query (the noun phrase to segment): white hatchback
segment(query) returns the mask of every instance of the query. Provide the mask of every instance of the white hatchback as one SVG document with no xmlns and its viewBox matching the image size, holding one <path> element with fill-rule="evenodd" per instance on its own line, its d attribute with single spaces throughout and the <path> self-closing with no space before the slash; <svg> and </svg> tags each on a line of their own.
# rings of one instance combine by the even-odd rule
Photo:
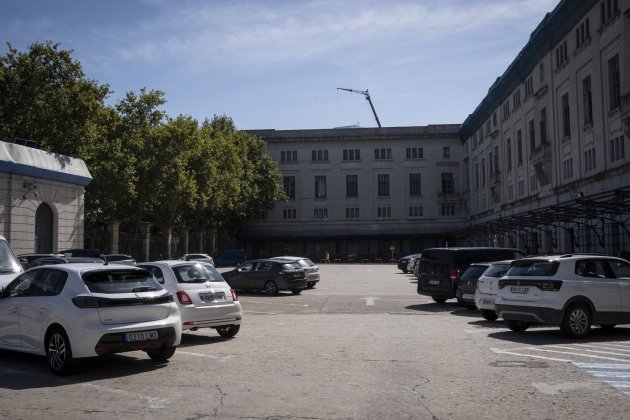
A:
<svg viewBox="0 0 630 420">
<path fill-rule="evenodd" d="M 196 330 L 200 328 L 214 328 L 223 337 L 228 338 L 233 337 L 239 332 L 242 316 L 242 311 L 237 292 L 231 288 L 218 271 L 211 264 L 194 261 L 169 260 L 137 264 L 138 266 L 149 270 L 160 283 L 175 296 L 181 315 L 182 330 Z"/>
<path fill-rule="evenodd" d="M 85 264 L 60 264 L 33 268 L 19 275 L 5 288 L 0 296 L 0 348 L 42 355 L 46 356 L 49 367 L 54 374 L 65 374 L 70 372 L 74 366 L 75 359 L 138 350 L 145 351 L 153 360 L 166 361 L 173 355 L 181 337 L 181 324 L 179 311 L 173 300 L 173 296 L 166 290 L 145 270 L 121 265 Z"/>
<path fill-rule="evenodd" d="M 493 321 L 498 318 L 495 308 L 495 302 L 498 291 L 498 282 L 500 277 L 504 276 L 510 267 L 512 260 L 492 262 L 477 280 L 477 287 L 475 291 L 475 304 L 478 309 L 486 320 Z"/>
</svg>

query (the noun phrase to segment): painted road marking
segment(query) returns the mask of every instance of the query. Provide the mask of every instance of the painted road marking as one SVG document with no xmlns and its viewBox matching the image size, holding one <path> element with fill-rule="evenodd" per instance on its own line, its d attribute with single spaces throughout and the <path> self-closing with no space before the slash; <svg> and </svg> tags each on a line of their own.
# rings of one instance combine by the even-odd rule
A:
<svg viewBox="0 0 630 420">
<path fill-rule="evenodd" d="M 630 394 L 630 363 L 619 363 L 615 364 L 607 363 L 589 363 L 573 362 L 576 366 L 591 374 L 599 380 L 612 386 L 621 392 L 626 394 Z"/>
<path fill-rule="evenodd" d="M 585 362 L 589 361 L 605 363 L 604 361 L 626 363 L 630 363 L 630 348 L 626 342 L 607 342 L 599 344 L 577 343 L 562 344 L 555 344 L 535 346 L 527 346 L 504 349 L 493 348 L 489 349 L 496 354 L 504 354 L 565 362 Z"/>
</svg>

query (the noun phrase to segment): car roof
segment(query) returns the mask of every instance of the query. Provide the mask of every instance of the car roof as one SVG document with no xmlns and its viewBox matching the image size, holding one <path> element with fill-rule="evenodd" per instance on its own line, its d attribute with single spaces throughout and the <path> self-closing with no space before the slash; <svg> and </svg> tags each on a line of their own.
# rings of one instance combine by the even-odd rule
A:
<svg viewBox="0 0 630 420">
<path fill-rule="evenodd" d="M 116 264 L 108 265 L 101 263 L 65 263 L 61 264 L 57 264 L 53 266 L 40 266 L 32 268 L 32 270 L 43 269 L 48 268 L 61 269 L 65 271 L 71 272 L 75 272 L 80 274 L 87 271 L 127 271 L 131 270 L 144 271 L 144 269 L 140 267 Z"/>
</svg>

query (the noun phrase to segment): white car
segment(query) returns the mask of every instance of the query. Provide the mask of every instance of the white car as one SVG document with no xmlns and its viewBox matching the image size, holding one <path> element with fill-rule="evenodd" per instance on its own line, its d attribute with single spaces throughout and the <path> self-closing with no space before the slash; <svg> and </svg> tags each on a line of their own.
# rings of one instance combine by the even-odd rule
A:
<svg viewBox="0 0 630 420">
<path fill-rule="evenodd" d="M 11 282 L 19 273 L 23 272 L 23 267 L 19 260 L 13 251 L 8 242 L 1 234 L 0 237 L 0 289 L 3 288 Z"/>
<path fill-rule="evenodd" d="M 149 270 L 160 283 L 170 292 L 174 295 L 181 314 L 182 330 L 196 330 L 200 328 L 213 328 L 223 337 L 228 338 L 233 337 L 239 332 L 242 316 L 242 311 L 237 292 L 231 288 L 221 275 L 211 264 L 193 261 L 171 260 L 165 260 L 138 264 L 138 266 Z"/>
<path fill-rule="evenodd" d="M 189 261 L 205 262 L 213 265 L 214 267 L 214 261 L 212 257 L 207 254 L 199 253 L 194 253 L 190 254 L 186 254 L 179 258 L 180 260 Z"/>
<path fill-rule="evenodd" d="M 46 356 L 49 368 L 56 374 L 66 374 L 73 370 L 75 359 L 138 350 L 145 351 L 153 360 L 166 361 L 172 356 L 181 338 L 181 323 L 179 311 L 172 295 L 159 284 L 146 270 L 121 265 L 85 264 L 59 264 L 33 268 L 17 276 L 3 291 L 0 297 L 0 348 Z"/>
<path fill-rule="evenodd" d="M 477 280 L 477 287 L 475 291 L 475 304 L 478 309 L 486 320 L 493 321 L 498 319 L 495 308 L 495 301 L 498 291 L 498 280 L 505 275 L 511 265 L 512 260 L 492 262 Z"/>
<path fill-rule="evenodd" d="M 565 255 L 525 258 L 514 262 L 504 277 L 499 280 L 498 293 L 495 303 L 497 315 L 505 320 L 506 325 L 513 331 L 523 331 L 533 324 L 547 324 L 558 325 L 563 333 L 572 338 L 583 338 L 589 333 L 591 325 L 599 325 L 605 328 L 611 328 L 618 324 L 630 324 L 630 262 L 620 258 L 609 256 L 582 254 Z"/>
</svg>

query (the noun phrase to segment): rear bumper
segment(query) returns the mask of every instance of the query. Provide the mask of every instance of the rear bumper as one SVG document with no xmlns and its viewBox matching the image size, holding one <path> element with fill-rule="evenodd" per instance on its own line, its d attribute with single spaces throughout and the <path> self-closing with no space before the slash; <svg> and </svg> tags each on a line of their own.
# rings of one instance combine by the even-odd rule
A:
<svg viewBox="0 0 630 420">
<path fill-rule="evenodd" d="M 475 293 L 475 303 L 478 309 L 492 310 L 493 312 L 495 309 L 495 305 L 496 295 L 494 294 L 485 293 L 481 292 L 477 289 Z"/>
<path fill-rule="evenodd" d="M 199 307 L 189 306 L 180 306 L 180 310 L 183 330 L 188 330 L 194 328 L 212 328 L 227 325 L 237 325 L 241 323 L 242 315 L 242 309 L 239 301 L 229 304 L 223 305 Z"/>
<path fill-rule="evenodd" d="M 451 299 L 456 297 L 455 290 L 451 289 L 437 288 L 428 288 L 420 283 L 418 280 L 417 293 L 418 294 L 431 297 Z"/>
<path fill-rule="evenodd" d="M 495 306 L 497 315 L 505 320 L 514 320 L 547 324 L 560 325 L 562 317 L 562 311 L 554 308 L 533 306 L 497 304 Z"/>
<path fill-rule="evenodd" d="M 171 326 L 166 328 L 151 329 L 158 332 L 158 339 L 149 341 L 125 342 L 124 337 L 124 333 L 110 333 L 103 335 L 97 343 L 94 349 L 95 353 L 100 356 L 102 355 L 141 350 L 143 351 L 152 350 L 168 346 L 174 346 L 177 341 L 177 336 L 176 329 Z"/>
</svg>

